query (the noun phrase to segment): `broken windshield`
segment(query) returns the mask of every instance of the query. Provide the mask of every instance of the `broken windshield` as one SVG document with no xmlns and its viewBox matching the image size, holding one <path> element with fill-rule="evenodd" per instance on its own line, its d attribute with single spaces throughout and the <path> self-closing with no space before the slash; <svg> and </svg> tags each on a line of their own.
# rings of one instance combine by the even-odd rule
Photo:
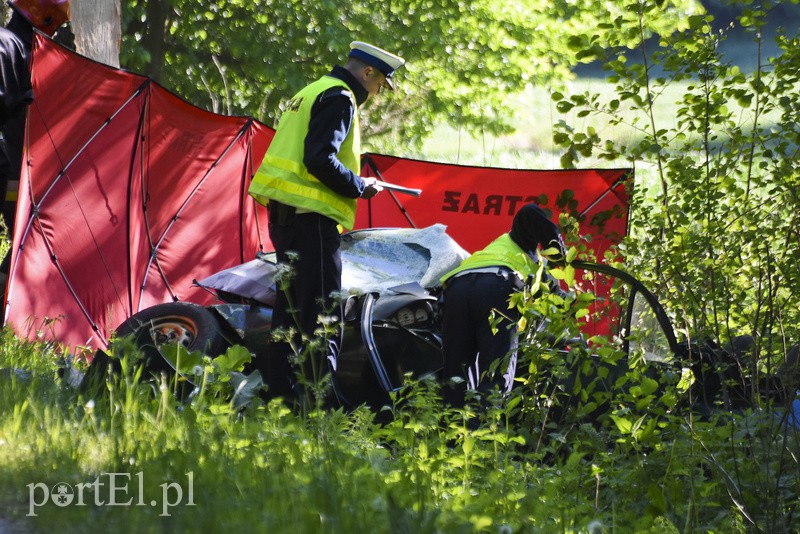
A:
<svg viewBox="0 0 800 534">
<path fill-rule="evenodd" d="M 343 235 L 341 250 L 343 268 L 342 279 L 342 287 L 352 292 L 382 291 L 392 287 L 415 282 L 426 288 L 433 287 L 439 284 L 439 278 L 459 265 L 462 260 L 468 256 L 467 252 L 445 233 L 446 227 L 440 224 L 421 229 L 373 229 L 356 231 Z"/>
</svg>

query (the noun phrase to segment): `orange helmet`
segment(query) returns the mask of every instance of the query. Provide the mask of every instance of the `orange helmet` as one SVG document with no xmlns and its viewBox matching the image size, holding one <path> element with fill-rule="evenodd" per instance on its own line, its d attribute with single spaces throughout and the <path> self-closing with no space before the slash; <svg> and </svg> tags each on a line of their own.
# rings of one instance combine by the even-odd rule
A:
<svg viewBox="0 0 800 534">
<path fill-rule="evenodd" d="M 32 25 L 51 37 L 61 25 L 70 19 L 70 0 L 10 0 L 11 6 L 20 12 Z"/>
</svg>

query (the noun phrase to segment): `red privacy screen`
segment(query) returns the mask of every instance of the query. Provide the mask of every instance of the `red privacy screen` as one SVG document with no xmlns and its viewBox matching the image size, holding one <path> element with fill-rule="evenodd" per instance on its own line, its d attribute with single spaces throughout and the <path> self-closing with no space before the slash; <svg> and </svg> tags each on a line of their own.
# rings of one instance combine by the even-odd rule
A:
<svg viewBox="0 0 800 534">
<path fill-rule="evenodd" d="M 359 205 L 356 227 L 424 227 L 436 223 L 446 224 L 449 235 L 470 252 L 480 249 L 502 233 L 509 231 L 514 214 L 525 203 L 536 202 L 551 211 L 556 222 L 560 212 L 569 212 L 581 219 L 581 236 L 592 236 L 591 246 L 599 258 L 612 244 L 616 244 L 627 233 L 628 213 L 628 196 L 625 185 L 632 173 L 630 169 L 524 170 L 445 164 L 373 154 L 365 156 L 364 175 L 381 176 L 385 181 L 423 191 L 419 198 L 387 191 Z"/>
<path fill-rule="evenodd" d="M 29 109 L 25 156 L 14 232 L 5 321 L 22 337 L 52 339 L 67 348 L 105 349 L 112 331 L 132 314 L 157 303 L 179 300 L 207 304 L 211 297 L 191 284 L 222 269 L 253 259 L 258 250 L 271 250 L 264 209 L 247 195 L 249 183 L 275 131 L 252 118 L 215 115 L 187 103 L 146 77 L 96 63 L 37 34 L 34 45 L 31 73 L 36 102 Z M 442 164 L 367 153 L 362 174 L 424 191 L 419 199 L 387 191 L 368 201 L 359 201 L 357 227 L 423 227 L 442 222 L 459 245 L 472 252 L 509 229 L 514 213 L 522 204 L 535 200 L 557 214 L 567 210 L 580 218 L 582 235 L 592 235 L 591 245 L 599 256 L 627 233 L 628 200 L 625 185 L 630 170 L 514 170 Z"/>
</svg>

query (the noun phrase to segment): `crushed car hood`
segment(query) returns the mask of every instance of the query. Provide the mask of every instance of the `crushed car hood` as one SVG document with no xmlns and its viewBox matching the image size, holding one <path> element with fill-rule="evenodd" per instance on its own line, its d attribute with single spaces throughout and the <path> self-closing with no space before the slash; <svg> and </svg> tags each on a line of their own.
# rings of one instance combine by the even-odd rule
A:
<svg viewBox="0 0 800 534">
<path fill-rule="evenodd" d="M 444 225 L 437 224 L 421 229 L 409 229 L 397 228 L 357 230 L 342 235 L 341 253 L 343 270 L 342 277 L 342 289 L 350 293 L 385 292 L 402 285 L 417 284 L 425 288 L 436 287 L 439 283 L 439 278 L 459 265 L 469 254 L 448 235 Z M 275 285 L 274 280 L 277 270 L 275 252 L 258 255 L 257 259 L 221 271 L 196 283 L 200 286 L 212 290 L 223 291 L 271 305 L 275 302 Z"/>
</svg>

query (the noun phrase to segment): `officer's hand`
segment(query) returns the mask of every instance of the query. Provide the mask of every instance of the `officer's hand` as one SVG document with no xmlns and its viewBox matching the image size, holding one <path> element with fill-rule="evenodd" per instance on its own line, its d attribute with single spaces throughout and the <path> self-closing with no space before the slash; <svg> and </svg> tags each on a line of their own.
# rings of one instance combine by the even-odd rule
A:
<svg viewBox="0 0 800 534">
<path fill-rule="evenodd" d="M 366 199 L 370 199 L 383 190 L 383 187 L 379 185 L 377 179 L 373 177 L 369 178 L 363 178 L 366 185 L 364 189 L 361 194 L 361 198 Z"/>
</svg>

